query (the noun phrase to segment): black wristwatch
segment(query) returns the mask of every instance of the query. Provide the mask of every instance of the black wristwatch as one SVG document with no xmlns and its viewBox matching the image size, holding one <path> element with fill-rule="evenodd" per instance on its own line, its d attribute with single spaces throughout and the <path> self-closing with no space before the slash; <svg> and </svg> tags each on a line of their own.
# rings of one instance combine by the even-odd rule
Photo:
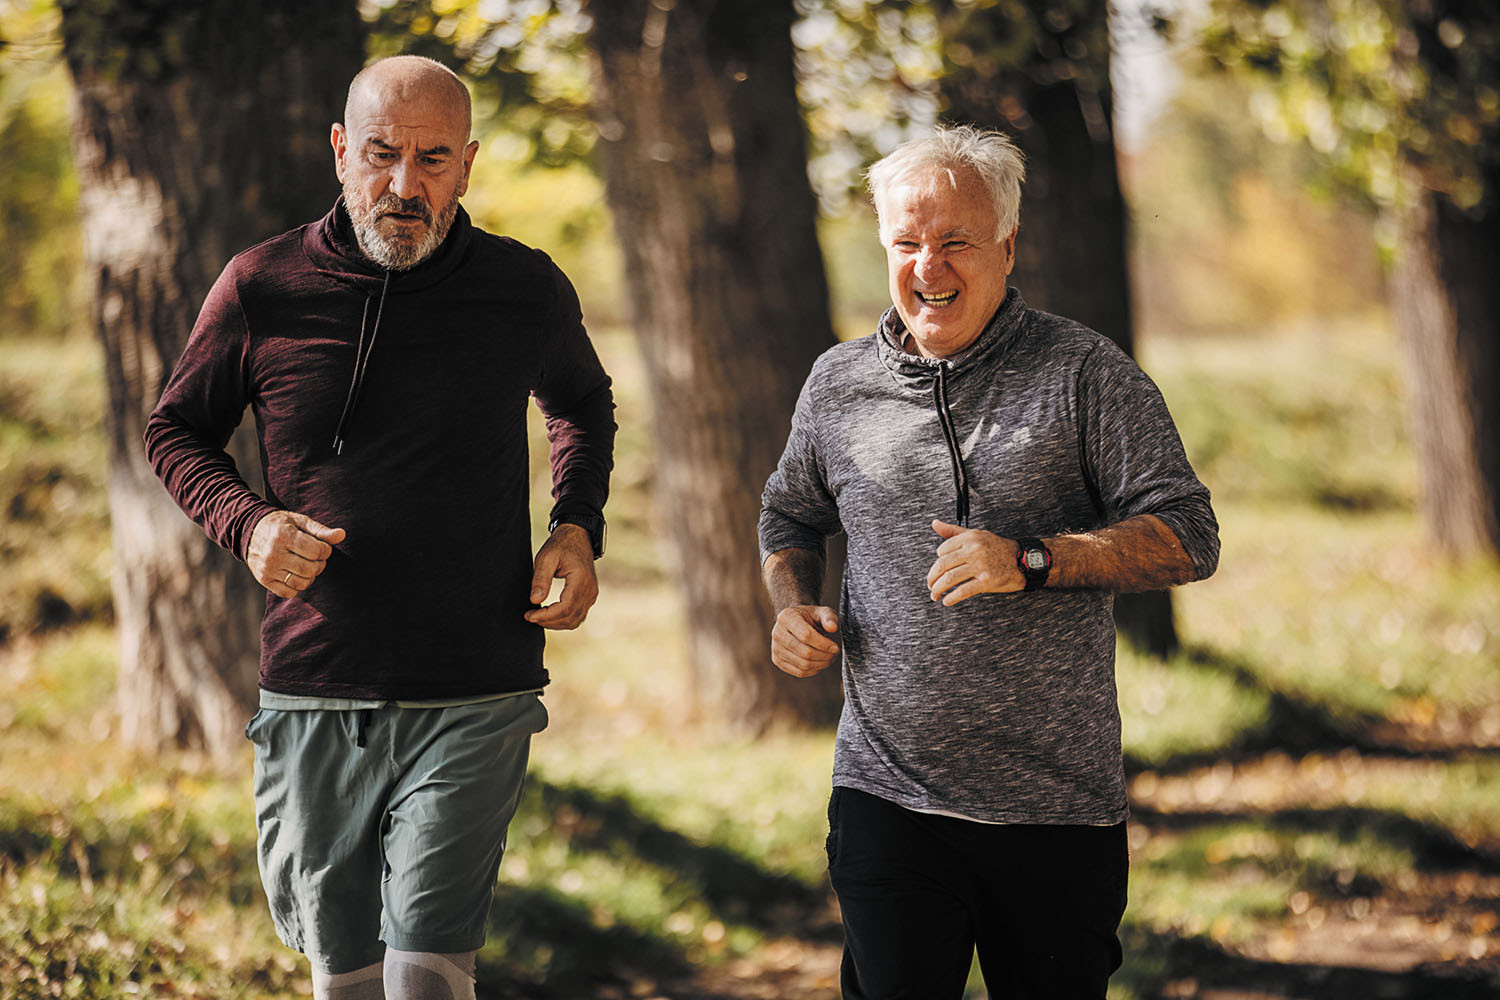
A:
<svg viewBox="0 0 1500 1000">
<path fill-rule="evenodd" d="M 555 531 L 559 524 L 568 523 L 582 527 L 588 532 L 594 559 L 599 559 L 604 554 L 606 538 L 606 522 L 602 516 L 589 514 L 563 514 L 554 518 L 549 525 L 549 533 Z"/>
<path fill-rule="evenodd" d="M 1015 540 L 1018 547 L 1017 560 L 1018 567 L 1025 579 L 1025 590 L 1030 591 L 1042 588 L 1046 584 L 1052 563 L 1052 554 L 1039 538 L 1020 538 Z"/>
</svg>

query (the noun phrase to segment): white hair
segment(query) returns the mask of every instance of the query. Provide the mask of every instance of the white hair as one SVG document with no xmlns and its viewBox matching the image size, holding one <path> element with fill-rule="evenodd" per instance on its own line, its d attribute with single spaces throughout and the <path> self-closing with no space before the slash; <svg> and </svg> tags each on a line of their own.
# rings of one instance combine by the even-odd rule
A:
<svg viewBox="0 0 1500 1000">
<path fill-rule="evenodd" d="M 952 171 L 961 168 L 972 170 L 983 182 L 991 197 L 998 221 L 997 240 L 1003 240 L 1016 230 L 1019 221 L 1020 187 L 1025 178 L 1024 156 L 1005 133 L 983 130 L 970 125 L 936 126 L 931 135 L 907 141 L 870 167 L 866 176 L 878 217 L 885 193 L 896 183 L 922 170 L 933 169 L 946 171 L 952 181 Z"/>
</svg>

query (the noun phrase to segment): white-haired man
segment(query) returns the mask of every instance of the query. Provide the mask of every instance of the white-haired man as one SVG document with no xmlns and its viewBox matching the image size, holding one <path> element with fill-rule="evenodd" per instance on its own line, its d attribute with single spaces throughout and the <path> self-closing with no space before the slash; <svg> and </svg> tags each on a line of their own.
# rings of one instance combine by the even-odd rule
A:
<svg viewBox="0 0 1500 1000">
<path fill-rule="evenodd" d="M 1014 263 L 1023 160 L 1002 134 L 957 126 L 905 144 L 871 168 L 869 179 L 887 257 L 892 304 L 873 335 L 829 349 L 815 364 L 799 400 L 785 452 L 764 490 L 760 535 L 765 580 L 778 614 L 771 639 L 773 661 L 787 673 L 807 677 L 831 665 L 842 647 L 845 702 L 837 737 L 828 836 L 829 869 L 846 928 L 842 985 L 845 998 L 959 998 L 976 948 L 990 995 L 1041 1000 L 1103 997 L 1122 956 L 1116 931 L 1124 910 L 1128 862 L 1124 822 L 1127 813 L 1114 676 L 1113 593 L 1157 589 L 1207 577 L 1218 564 L 1217 523 L 1158 391 L 1134 363 L 1105 338 L 1069 320 L 1027 308 L 1007 279 Z M 820 605 L 825 537 L 845 530 L 848 554 L 839 610 Z"/>
<path fill-rule="evenodd" d="M 245 731 L 254 744 L 259 863 L 277 932 L 310 958 L 318 1000 L 473 1000 L 476 951 L 482 943 L 508 824 L 517 806 L 532 735 L 545 727 L 543 629 L 577 627 L 593 604 L 615 427 L 610 383 L 587 337 L 574 288 L 545 254 L 477 229 L 460 206 L 475 156 L 467 89 L 451 72 L 429 60 L 403 55 L 374 63 L 355 77 L 331 141 L 343 196 L 323 219 L 254 247 L 232 260 L 213 288 L 146 431 L 148 456 L 174 499 L 218 542 L 243 559 L 268 593 L 262 626 L 260 708 Z M 555 487 L 551 535 L 532 558 L 525 412 L 532 396 L 546 415 Z M 254 411 L 267 490 L 253 492 L 222 448 L 248 405 Z M 565 581 L 559 600 L 544 606 L 554 577 Z"/>
</svg>

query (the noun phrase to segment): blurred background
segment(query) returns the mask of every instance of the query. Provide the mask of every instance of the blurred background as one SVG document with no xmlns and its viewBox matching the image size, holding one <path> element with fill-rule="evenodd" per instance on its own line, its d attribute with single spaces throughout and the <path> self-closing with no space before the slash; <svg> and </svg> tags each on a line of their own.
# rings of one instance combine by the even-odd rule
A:
<svg viewBox="0 0 1500 1000">
<path fill-rule="evenodd" d="M 7 997 L 286 997 L 311 995 L 305 963 L 275 942 L 255 868 L 246 723 L 254 701 L 258 587 L 173 508 L 142 461 L 139 434 L 211 281 L 234 252 L 324 214 L 338 192 L 326 139 L 351 76 L 368 57 L 414 51 L 450 64 L 472 84 L 481 150 L 465 205 L 479 225 L 549 251 L 574 281 L 617 393 L 620 436 L 599 602 L 582 631 L 549 638 L 551 729 L 539 738 L 480 958 L 481 997 L 832 998 L 841 938 L 823 854 L 837 678 L 791 683 L 768 665 L 769 610 L 759 584 L 753 517 L 811 359 L 837 340 L 866 335 L 890 300 L 861 170 L 937 120 L 1004 128 L 1029 156 L 1015 282 L 1030 303 L 1086 322 L 1127 348 L 1160 385 L 1221 520 L 1224 554 L 1216 577 L 1174 593 L 1121 602 L 1118 682 L 1132 805 L 1132 884 L 1113 998 L 1500 997 L 1500 12 L 1487 0 L 851 0 L 0 0 L 0 995 Z M 545 439 L 533 428 L 534 517 L 549 508 Z M 231 445 L 253 470 L 253 437 Z"/>
</svg>

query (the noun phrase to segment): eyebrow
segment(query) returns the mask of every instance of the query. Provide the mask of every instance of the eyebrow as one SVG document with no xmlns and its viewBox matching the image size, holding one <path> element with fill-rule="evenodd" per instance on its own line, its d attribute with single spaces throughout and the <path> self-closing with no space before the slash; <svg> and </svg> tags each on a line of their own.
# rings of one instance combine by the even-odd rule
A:
<svg viewBox="0 0 1500 1000">
<path fill-rule="evenodd" d="M 452 154 L 452 149 L 444 144 L 429 148 L 418 148 L 418 156 L 446 156 Z M 385 150 L 396 152 L 401 152 L 400 147 L 388 143 L 378 138 L 372 137 L 366 140 L 366 144 Z"/>
<path fill-rule="evenodd" d="M 940 241 L 947 241 L 956 237 L 972 241 L 973 237 L 971 230 L 961 227 L 957 227 L 939 234 Z M 919 234 L 907 229 L 898 229 L 891 232 L 891 238 L 898 240 L 911 238 Z"/>
</svg>

